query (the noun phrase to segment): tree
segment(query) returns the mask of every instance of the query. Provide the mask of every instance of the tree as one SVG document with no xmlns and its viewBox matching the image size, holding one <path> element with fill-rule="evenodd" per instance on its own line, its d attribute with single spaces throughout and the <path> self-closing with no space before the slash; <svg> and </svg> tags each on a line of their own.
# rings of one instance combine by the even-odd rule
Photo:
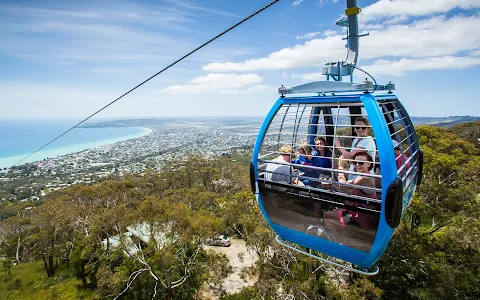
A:
<svg viewBox="0 0 480 300">
<path fill-rule="evenodd" d="M 463 123 L 464 124 L 459 124 L 452 127 L 449 131 L 457 135 L 473 144 L 480 152 L 480 119 L 479 121 Z"/>
<path fill-rule="evenodd" d="M 28 245 L 27 237 L 31 228 L 31 218 L 32 212 L 35 208 L 35 204 L 31 202 L 25 202 L 14 205 L 10 205 L 10 216 L 0 223 L 2 230 L 1 236 L 5 247 L 2 247 L 3 254 L 8 257 L 14 257 L 17 263 L 21 263 L 24 257 L 28 252 L 30 245 Z"/>
<path fill-rule="evenodd" d="M 50 200 L 38 207 L 32 216 L 32 233 L 28 238 L 29 242 L 35 244 L 35 250 L 42 259 L 44 263 L 44 268 L 48 277 L 53 276 L 58 265 L 58 260 L 68 260 L 69 252 L 71 248 L 71 241 L 73 240 L 72 221 L 72 213 L 68 206 L 63 202 Z"/>
<path fill-rule="evenodd" d="M 479 200 L 480 186 L 480 163 L 478 152 L 471 143 L 461 138 L 460 127 L 455 128 L 453 133 L 445 129 L 425 126 L 417 127 L 425 162 L 423 182 L 412 202 L 411 207 L 394 236 L 386 252 L 380 260 L 381 273 L 370 280 L 383 290 L 386 298 L 418 299 L 447 298 L 477 299 L 480 292 L 478 285 L 480 278 L 478 268 L 480 264 L 480 244 L 477 239 L 480 226 L 480 204 Z"/>
<path fill-rule="evenodd" d="M 192 295 L 198 289 L 202 282 L 215 279 L 215 274 L 224 276 L 228 269 L 228 264 L 219 264 L 215 261 L 226 262 L 225 258 L 213 253 L 207 253 L 202 249 L 207 239 L 217 234 L 222 227 L 222 221 L 207 210 L 203 209 L 194 210 L 185 203 L 178 203 L 175 199 L 151 197 L 147 197 L 130 217 L 130 225 L 127 230 L 133 234 L 121 238 L 121 249 L 127 255 L 117 268 L 125 268 L 121 280 L 125 285 L 119 292 L 119 285 L 103 291 L 104 294 L 114 294 L 114 290 L 119 293 L 115 298 L 128 292 L 132 298 L 143 297 L 147 294 L 171 299 L 174 295 Z M 103 275 L 99 280 L 100 286 L 107 287 L 106 282 L 110 282 L 115 274 L 102 269 Z M 159 290 L 163 291 L 162 295 L 158 294 Z M 141 277 L 141 284 L 137 283 Z"/>
</svg>

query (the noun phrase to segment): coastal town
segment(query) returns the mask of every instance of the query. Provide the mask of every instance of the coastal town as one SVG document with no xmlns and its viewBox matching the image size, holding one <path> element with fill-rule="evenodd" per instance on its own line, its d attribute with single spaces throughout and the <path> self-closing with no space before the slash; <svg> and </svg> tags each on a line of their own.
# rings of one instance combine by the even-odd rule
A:
<svg viewBox="0 0 480 300">
<path fill-rule="evenodd" d="M 86 123 L 82 127 L 91 128 L 132 127 L 151 129 L 149 134 L 136 138 L 88 149 L 78 152 L 46 159 L 13 167 L 0 169 L 0 203 L 4 201 L 27 201 L 31 199 L 36 200 L 50 192 L 60 190 L 76 184 L 91 184 L 114 177 L 129 174 L 140 174 L 147 170 L 159 171 L 168 161 L 185 159 L 188 155 L 201 156 L 207 158 L 218 156 L 227 156 L 233 160 L 238 159 L 245 160 L 250 155 L 263 118 L 257 117 L 191 118 L 152 118 L 100 121 Z M 448 127 L 461 123 L 480 119 L 479 117 L 463 116 L 456 116 L 443 118 L 421 117 L 412 118 L 416 126 L 425 124 L 442 127 Z"/>
<path fill-rule="evenodd" d="M 251 151 L 261 122 L 259 118 L 246 119 L 175 119 L 144 119 L 88 123 L 84 127 L 142 127 L 151 129 L 151 133 L 141 137 L 65 155 L 0 170 L 0 201 L 26 201 L 30 199 L 36 200 L 50 192 L 60 190 L 76 184 L 92 184 L 116 176 L 123 176 L 127 174 L 140 174 L 147 170 L 160 170 L 165 163 L 169 161 L 182 159 L 190 155 L 206 157 L 227 156 L 233 159 L 237 156 L 248 155 Z"/>
</svg>

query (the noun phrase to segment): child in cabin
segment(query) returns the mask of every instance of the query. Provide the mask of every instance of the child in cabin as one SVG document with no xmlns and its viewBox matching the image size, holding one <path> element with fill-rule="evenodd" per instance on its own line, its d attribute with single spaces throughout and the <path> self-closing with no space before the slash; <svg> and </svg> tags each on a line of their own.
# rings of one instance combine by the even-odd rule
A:
<svg viewBox="0 0 480 300">
<path fill-rule="evenodd" d="M 301 165 L 307 167 L 296 167 L 300 171 L 298 175 L 306 177 L 318 178 L 320 172 L 308 167 L 313 166 L 312 155 L 312 150 L 306 141 L 299 146 L 298 150 L 299 154 L 297 159 L 292 162 L 294 164 Z M 304 178 L 300 181 L 305 185 L 309 185 L 312 183 L 310 179 Z"/>
</svg>

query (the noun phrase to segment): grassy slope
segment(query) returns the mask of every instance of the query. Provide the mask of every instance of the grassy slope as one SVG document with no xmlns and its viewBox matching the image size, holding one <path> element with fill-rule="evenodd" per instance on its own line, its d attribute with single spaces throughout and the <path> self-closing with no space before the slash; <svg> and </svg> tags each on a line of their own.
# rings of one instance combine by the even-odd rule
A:
<svg viewBox="0 0 480 300">
<path fill-rule="evenodd" d="M 9 299 L 13 300 L 18 299 L 30 299 L 34 300 L 47 299 L 86 299 L 98 299 L 92 289 L 82 288 L 80 280 L 73 278 L 68 270 L 60 266 L 53 277 L 48 278 L 44 270 L 42 261 L 34 261 L 36 262 L 22 264 L 12 267 L 11 272 L 11 276 L 7 276 L 5 269 L 0 268 L 0 300 Z"/>
</svg>

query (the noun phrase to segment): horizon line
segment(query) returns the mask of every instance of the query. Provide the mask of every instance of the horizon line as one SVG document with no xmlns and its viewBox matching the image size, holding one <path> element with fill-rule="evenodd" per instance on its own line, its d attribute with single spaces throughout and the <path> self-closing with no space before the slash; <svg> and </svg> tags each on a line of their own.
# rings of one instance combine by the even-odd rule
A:
<svg viewBox="0 0 480 300">
<path fill-rule="evenodd" d="M 161 119 L 184 118 L 265 118 L 265 115 L 233 116 L 211 115 L 194 116 L 188 115 L 183 116 L 179 115 L 177 116 L 139 116 L 131 117 L 125 116 L 111 117 L 107 117 L 90 120 L 88 121 L 123 120 L 148 119 Z M 62 121 L 73 120 L 77 120 L 77 117 L 47 117 L 25 118 L 18 118 L 0 117 L 0 121 L 46 121 L 55 120 Z M 412 118 L 446 118 L 461 117 L 480 118 L 480 116 L 468 115 L 451 115 L 447 116 L 409 116 Z"/>
</svg>

